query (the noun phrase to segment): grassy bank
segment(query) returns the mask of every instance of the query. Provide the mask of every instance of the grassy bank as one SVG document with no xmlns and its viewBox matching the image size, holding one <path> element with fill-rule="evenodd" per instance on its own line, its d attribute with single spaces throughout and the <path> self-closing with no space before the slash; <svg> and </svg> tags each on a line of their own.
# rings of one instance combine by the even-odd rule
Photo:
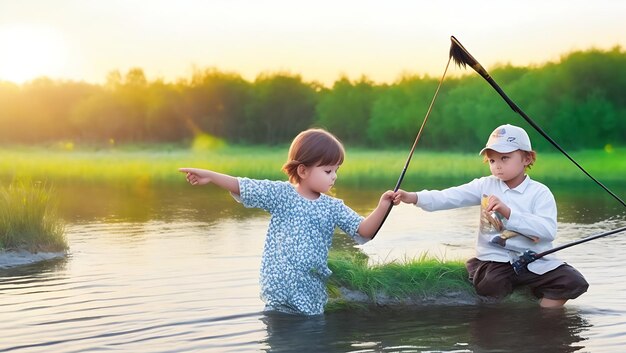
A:
<svg viewBox="0 0 626 353">
<path fill-rule="evenodd" d="M 233 175 L 257 178 L 286 179 L 280 169 L 286 157 L 287 147 L 244 147 L 232 146 L 198 152 L 178 148 L 154 146 L 148 149 L 117 149 L 113 150 L 69 151 L 29 147 L 17 148 L 0 148 L 0 178 L 7 180 L 17 177 L 29 177 L 35 180 L 133 184 L 138 183 L 180 183 L 182 179 L 176 169 L 187 166 L 212 169 Z M 394 185 L 407 157 L 408 151 L 348 149 L 346 161 L 340 170 L 338 185 Z M 476 153 L 465 154 L 461 153 L 426 152 L 418 150 L 413 158 L 405 179 L 407 182 L 438 179 L 465 180 L 488 174 L 488 168 Z M 617 148 L 607 152 L 603 150 L 576 152 L 571 156 L 599 180 L 610 183 L 623 183 L 626 172 L 626 148 Z M 582 182 L 588 178 L 560 153 L 539 153 L 538 161 L 529 173 L 534 177 L 545 182 Z"/>
<path fill-rule="evenodd" d="M 0 250 L 27 250 L 31 252 L 57 252 L 66 250 L 68 246 L 64 234 L 64 225 L 56 213 L 56 205 L 53 200 L 51 188 L 41 183 L 21 182 L 15 182 L 6 187 L 0 186 Z"/>
<path fill-rule="evenodd" d="M 399 263 L 395 262 L 374 266 L 369 266 L 367 256 L 360 252 L 349 253 L 343 252 L 332 252 L 329 256 L 329 268 L 334 272 L 327 284 L 330 299 L 327 307 L 327 311 L 340 310 L 346 307 L 380 304 L 388 305 L 399 304 L 405 305 L 430 301 L 439 301 L 443 298 L 453 296 L 459 299 L 475 298 L 473 289 L 467 278 L 467 273 L 462 261 L 445 261 L 424 257 Z"/>
<path fill-rule="evenodd" d="M 327 290 L 329 294 L 329 301 L 326 306 L 326 312 L 360 309 L 383 306 L 460 305 L 495 302 L 495 300 L 478 296 L 468 278 L 468 274 L 462 260 L 446 260 L 425 256 L 414 259 L 377 265 L 368 265 L 368 256 L 360 252 L 331 251 L 328 264 L 333 273 L 327 283 Z M 508 303 L 534 302 L 536 300 L 527 288 L 520 288 L 502 301 Z"/>
</svg>

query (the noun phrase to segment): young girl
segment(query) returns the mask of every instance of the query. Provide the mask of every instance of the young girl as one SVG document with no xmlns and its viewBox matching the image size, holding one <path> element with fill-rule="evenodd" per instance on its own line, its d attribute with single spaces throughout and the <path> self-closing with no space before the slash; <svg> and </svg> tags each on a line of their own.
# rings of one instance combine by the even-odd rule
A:
<svg viewBox="0 0 626 353">
<path fill-rule="evenodd" d="M 528 273 L 517 275 L 510 264 L 527 248 L 539 253 L 552 248 L 557 229 L 557 209 L 553 195 L 546 186 L 531 179 L 525 172 L 535 162 L 536 152 L 532 150 L 529 137 L 522 128 L 507 124 L 496 128 L 492 133 L 485 147 L 479 152 L 490 166 L 491 176 L 476 179 L 466 184 L 442 190 L 411 192 L 400 190 L 394 195 L 394 204 L 401 202 L 413 204 L 427 211 L 433 211 L 481 204 L 480 224 L 476 246 L 476 257 L 467 261 L 466 265 L 470 279 L 479 295 L 501 298 L 511 293 L 515 287 L 527 285 L 540 300 L 541 307 L 560 307 L 569 299 L 576 298 L 587 290 L 589 284 L 577 270 L 552 256 L 546 256 L 528 265 Z"/>
<path fill-rule="evenodd" d="M 283 171 L 289 176 L 289 182 L 238 178 L 208 170 L 189 168 L 180 168 L 191 185 L 203 185 L 212 183 L 227 190 L 246 207 L 262 208 L 271 214 L 262 258 L 260 280 L 262 300 L 266 303 L 265 310 L 308 315 L 322 314 L 328 298 L 325 286 L 326 281 L 332 273 L 326 264 L 335 227 L 338 227 L 361 244 L 372 238 L 392 201 L 393 191 L 387 191 L 381 197 L 377 207 L 366 219 L 360 216 L 341 201 L 325 194 L 332 188 L 337 178 L 337 172 L 344 159 L 344 148 L 335 136 L 321 129 L 309 129 L 296 136 L 291 145 Z"/>
</svg>

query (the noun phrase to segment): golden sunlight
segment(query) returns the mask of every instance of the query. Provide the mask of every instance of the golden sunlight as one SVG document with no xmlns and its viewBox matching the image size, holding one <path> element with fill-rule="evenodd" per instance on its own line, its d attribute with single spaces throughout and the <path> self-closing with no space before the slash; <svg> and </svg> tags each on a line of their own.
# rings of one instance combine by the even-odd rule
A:
<svg viewBox="0 0 626 353">
<path fill-rule="evenodd" d="M 62 36 L 54 30 L 42 27 L 23 25 L 13 25 L 11 26 L 0 26 L 0 47 L 2 51 L 0 58 L 0 80 L 11 81 L 20 84 L 41 76 L 56 76 L 62 73 L 67 62 L 67 50 Z"/>
</svg>

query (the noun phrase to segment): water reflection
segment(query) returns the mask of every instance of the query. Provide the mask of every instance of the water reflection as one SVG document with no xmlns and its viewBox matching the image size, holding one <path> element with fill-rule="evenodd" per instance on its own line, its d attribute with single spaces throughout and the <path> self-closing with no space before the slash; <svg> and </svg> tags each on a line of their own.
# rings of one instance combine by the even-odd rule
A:
<svg viewBox="0 0 626 353">
<path fill-rule="evenodd" d="M 330 348 L 334 345 L 336 338 L 335 334 L 341 333 L 328 327 L 332 321 L 327 320 L 323 315 L 309 318 L 278 313 L 265 313 L 260 319 L 265 326 L 267 333 L 267 338 L 261 341 L 266 352 L 293 352 L 295 347 L 301 352 L 325 352 L 334 351 Z"/>
<path fill-rule="evenodd" d="M 266 314 L 261 319 L 266 328 L 267 336 L 262 342 L 266 352 L 290 352 L 295 350 L 305 352 L 379 352 L 386 351 L 405 352 L 426 351 L 449 352 L 539 352 L 562 353 L 576 352 L 585 346 L 577 344 L 585 340 L 584 334 L 591 326 L 575 309 L 543 310 L 535 306 L 522 305 L 508 306 L 435 306 L 397 310 L 386 310 L 350 313 L 337 313 L 309 319 L 281 314 Z"/>
<path fill-rule="evenodd" d="M 626 211 L 623 206 L 607 193 L 595 184 L 589 183 L 584 184 L 568 185 L 559 185 L 551 186 L 552 191 L 556 199 L 559 213 L 559 222 L 565 222 L 589 224 L 602 220 L 613 218 L 626 219 Z M 626 184 L 617 187 L 613 186 L 613 191 L 623 199 L 626 199 Z"/>
<path fill-rule="evenodd" d="M 63 218 L 73 223 L 79 223 L 101 221 L 109 223 L 132 222 L 146 222 L 155 220 L 168 222 L 178 220 L 214 223 L 227 218 L 237 219 L 255 217 L 266 212 L 253 209 L 246 209 L 235 201 L 228 193 L 220 189 L 212 187 L 195 188 L 188 185 L 170 185 L 156 186 L 150 189 L 127 186 L 85 185 L 57 185 L 56 190 L 60 199 L 60 212 Z"/>
<path fill-rule="evenodd" d="M 61 199 L 61 214 L 71 222 L 87 222 L 95 219 L 110 222 L 119 222 L 123 221 L 142 222 L 153 220 L 167 221 L 180 220 L 210 222 L 226 218 L 241 219 L 265 214 L 262 210 L 246 209 L 239 204 L 226 192 L 218 188 L 209 186 L 200 188 L 187 185 L 162 185 L 151 188 L 126 186 L 79 185 L 57 185 L 56 189 Z M 552 188 L 559 207 L 559 222 L 588 223 L 613 217 L 626 217 L 626 210 L 606 193 L 593 187 L 578 185 L 565 185 Z M 341 198 L 351 207 L 361 214 L 367 214 L 375 207 L 382 191 L 386 190 L 389 186 L 357 188 L 338 187 L 335 191 L 335 196 Z M 626 185 L 615 190 L 619 194 L 626 194 Z M 432 185 L 429 183 L 424 187 L 439 188 L 449 185 Z"/>
<path fill-rule="evenodd" d="M 574 309 L 566 308 L 547 310 L 534 305 L 529 307 L 481 307 L 469 321 L 470 325 L 470 345 L 480 352 L 539 352 L 566 353 L 579 351 L 584 345 L 576 344 L 585 340 L 583 334 L 592 326 Z"/>
<path fill-rule="evenodd" d="M 223 191 L 213 187 L 168 186 L 145 189 L 73 186 L 59 187 L 61 214 L 68 222 L 69 258 L 0 271 L 0 331 L 0 351 L 39 352 L 71 352 L 105 350 L 136 352 L 237 352 L 241 351 L 388 352 L 428 351 L 445 352 L 619 352 L 626 343 L 625 322 L 626 268 L 623 259 L 625 236 L 608 237 L 563 251 L 560 256 L 582 272 L 591 284 L 589 292 L 569 303 L 564 311 L 542 311 L 535 303 L 455 306 L 430 306 L 335 313 L 312 319 L 260 314 L 263 304 L 259 298 L 258 273 L 268 215 L 263 211 L 244 208 Z M 372 258 L 393 261 L 418 256 L 428 249 L 445 249 L 450 258 L 468 259 L 472 252 L 479 212 L 471 208 L 426 214 L 413 207 L 405 205 L 394 210 L 376 239 L 359 249 Z M 626 225 L 623 211 L 617 212 L 613 203 L 595 189 L 556 189 L 561 211 L 559 243 L 569 241 L 598 232 Z M 336 196 L 364 215 L 373 209 L 381 190 L 339 189 Z M 333 248 L 358 252 L 348 237 L 342 234 L 334 237 Z M 571 210 L 584 210 L 580 215 Z"/>
</svg>

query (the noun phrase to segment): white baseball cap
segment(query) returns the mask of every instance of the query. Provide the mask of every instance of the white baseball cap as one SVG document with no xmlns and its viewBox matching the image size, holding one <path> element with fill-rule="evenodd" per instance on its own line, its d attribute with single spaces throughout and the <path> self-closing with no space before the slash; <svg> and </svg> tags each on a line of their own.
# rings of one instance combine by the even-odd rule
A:
<svg viewBox="0 0 626 353">
<path fill-rule="evenodd" d="M 492 132 L 487 142 L 486 147 L 481 150 L 479 154 L 481 155 L 488 149 L 490 149 L 500 153 L 509 153 L 517 150 L 532 151 L 531 144 L 529 137 L 525 130 L 519 127 L 508 124 L 504 125 L 501 125 Z"/>
</svg>

